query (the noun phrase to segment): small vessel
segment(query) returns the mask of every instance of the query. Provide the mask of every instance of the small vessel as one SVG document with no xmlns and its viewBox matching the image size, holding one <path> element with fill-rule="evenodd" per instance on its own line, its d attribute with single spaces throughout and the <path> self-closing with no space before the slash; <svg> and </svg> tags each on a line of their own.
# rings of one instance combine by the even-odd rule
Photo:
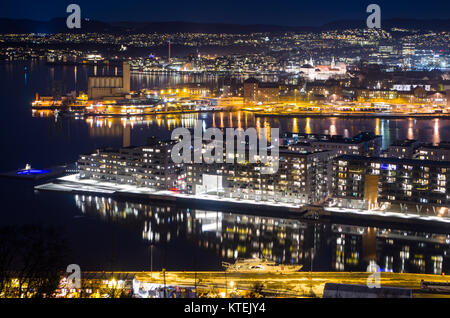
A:
<svg viewBox="0 0 450 318">
<path fill-rule="evenodd" d="M 250 259 L 237 259 L 235 263 L 233 264 L 225 262 L 222 262 L 222 265 L 227 272 L 260 272 L 265 273 L 276 272 L 280 273 L 287 272 L 294 272 L 299 271 L 302 267 L 302 265 L 288 265 L 278 264 L 275 262 L 270 260 L 257 258 Z"/>
</svg>

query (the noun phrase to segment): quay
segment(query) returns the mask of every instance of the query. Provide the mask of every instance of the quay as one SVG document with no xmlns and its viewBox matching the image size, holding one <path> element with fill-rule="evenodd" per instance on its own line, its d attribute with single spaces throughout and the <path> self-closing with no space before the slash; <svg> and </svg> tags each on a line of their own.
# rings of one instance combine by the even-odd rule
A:
<svg viewBox="0 0 450 318">
<path fill-rule="evenodd" d="M 326 113 L 310 111 L 302 112 L 292 112 L 288 113 L 280 112 L 261 112 L 251 112 L 257 117 L 305 117 L 328 118 L 332 117 L 347 118 L 357 118 L 368 119 L 375 118 L 398 119 L 410 118 L 423 119 L 435 119 L 433 118 L 450 119 L 450 114 L 444 113 L 423 113 L 419 114 L 415 113 L 376 113 L 354 112 L 348 113 L 336 112 Z"/>
<path fill-rule="evenodd" d="M 231 213 L 244 210 L 249 214 L 277 217 L 296 218 L 334 222 L 345 222 L 351 224 L 373 226 L 377 224 L 391 227 L 408 228 L 420 225 L 422 228 L 444 233 L 448 233 L 450 226 L 450 219 L 433 215 L 420 215 L 416 214 L 382 211 L 375 211 L 333 207 L 326 207 L 315 205 L 300 205 L 278 202 L 269 202 L 227 198 L 208 194 L 192 195 L 169 191 L 156 191 L 152 189 L 123 184 L 117 184 L 87 179 L 79 180 L 76 174 L 72 174 L 47 183 L 35 186 L 37 191 L 56 191 L 84 195 L 98 195 L 127 200 L 140 200 L 173 204 L 182 207 L 216 209 Z"/>
<path fill-rule="evenodd" d="M 67 174 L 73 173 L 75 167 L 70 165 L 56 166 L 44 169 L 38 169 L 32 168 L 29 164 L 23 169 L 0 173 L 0 178 L 9 178 L 25 180 L 31 180 L 36 181 L 54 178 L 61 177 Z"/>
</svg>

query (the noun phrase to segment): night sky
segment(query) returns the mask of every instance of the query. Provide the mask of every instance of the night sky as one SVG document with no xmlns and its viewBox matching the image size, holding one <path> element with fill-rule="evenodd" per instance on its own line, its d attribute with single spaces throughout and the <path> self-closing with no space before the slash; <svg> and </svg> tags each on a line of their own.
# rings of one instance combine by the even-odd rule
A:
<svg viewBox="0 0 450 318">
<path fill-rule="evenodd" d="M 54 1 L 19 0 L 11 1 L 2 0 L 0 4 L 0 17 L 13 18 L 23 18 L 37 20 L 48 20 L 55 17 L 63 17 L 68 16 L 65 12 L 66 6 L 71 3 L 80 4 L 82 17 L 103 21 L 173 21 L 212 22 L 246 24 L 270 24 L 296 26 L 317 26 L 334 21 L 350 19 L 360 19 L 365 20 L 367 16 L 365 10 L 368 4 L 375 3 L 381 5 L 382 19 L 397 18 L 426 19 L 450 19 L 450 0 L 392 0 L 352 1 L 326 0 L 313 1 L 291 0 L 188 0 L 155 1 L 151 0 L 88 0 Z"/>
</svg>

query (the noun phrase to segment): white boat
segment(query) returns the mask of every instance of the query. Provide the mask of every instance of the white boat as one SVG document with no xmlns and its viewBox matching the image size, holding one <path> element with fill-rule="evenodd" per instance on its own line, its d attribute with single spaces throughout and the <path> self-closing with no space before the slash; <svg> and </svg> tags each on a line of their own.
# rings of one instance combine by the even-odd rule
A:
<svg viewBox="0 0 450 318">
<path fill-rule="evenodd" d="M 302 265 L 289 265 L 277 264 L 276 262 L 265 259 L 253 258 L 251 259 L 239 259 L 233 264 L 225 262 L 222 262 L 222 265 L 227 272 L 277 272 L 281 273 L 286 272 L 294 272 L 299 271 L 302 267 Z"/>
</svg>

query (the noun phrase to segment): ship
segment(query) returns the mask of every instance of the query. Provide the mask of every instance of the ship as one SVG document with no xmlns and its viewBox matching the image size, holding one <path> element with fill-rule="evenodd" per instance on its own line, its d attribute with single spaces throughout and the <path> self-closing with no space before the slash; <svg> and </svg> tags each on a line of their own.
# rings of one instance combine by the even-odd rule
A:
<svg viewBox="0 0 450 318">
<path fill-rule="evenodd" d="M 222 266 L 223 266 L 226 272 L 252 272 L 273 273 L 273 272 L 277 273 L 298 272 L 302 267 L 302 265 L 290 265 L 278 264 L 275 262 L 270 260 L 257 258 L 253 258 L 251 259 L 240 259 L 236 260 L 234 264 L 226 262 L 222 262 Z"/>
</svg>

